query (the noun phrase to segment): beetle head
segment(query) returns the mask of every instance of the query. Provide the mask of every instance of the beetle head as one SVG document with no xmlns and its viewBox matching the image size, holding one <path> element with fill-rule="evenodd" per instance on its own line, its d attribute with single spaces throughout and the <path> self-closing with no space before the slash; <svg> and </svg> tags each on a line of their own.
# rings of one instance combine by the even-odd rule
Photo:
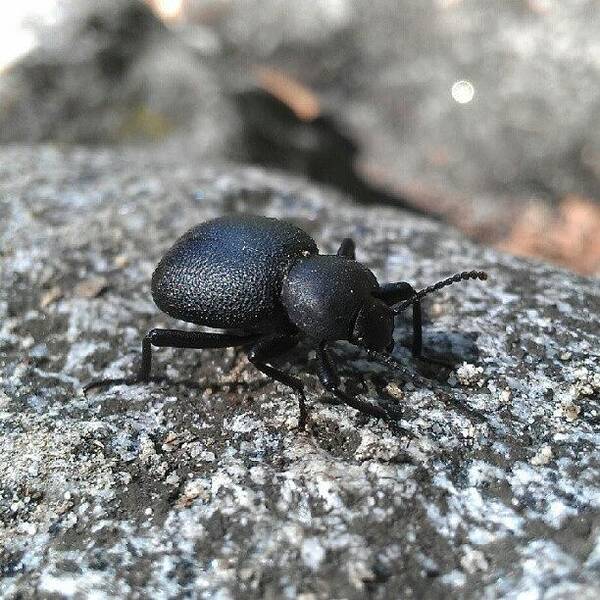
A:
<svg viewBox="0 0 600 600">
<path fill-rule="evenodd" d="M 350 341 L 355 344 L 362 346 L 369 350 L 384 351 L 392 352 L 394 345 L 393 335 L 394 325 L 394 315 L 393 310 L 382 301 L 373 297 L 369 302 L 362 307 L 357 316 Z"/>
</svg>

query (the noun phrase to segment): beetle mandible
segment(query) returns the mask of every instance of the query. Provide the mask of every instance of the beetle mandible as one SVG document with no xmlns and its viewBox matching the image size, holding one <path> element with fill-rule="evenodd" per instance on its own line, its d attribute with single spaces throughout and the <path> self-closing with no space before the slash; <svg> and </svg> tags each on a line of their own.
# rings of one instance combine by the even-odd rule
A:
<svg viewBox="0 0 600 600">
<path fill-rule="evenodd" d="M 151 288 L 153 299 L 158 308 L 172 317 L 201 326 L 215 328 L 218 332 L 151 329 L 143 339 L 141 365 L 136 379 L 95 380 L 84 387 L 84 391 L 105 384 L 146 382 L 150 380 L 152 346 L 196 349 L 234 347 L 244 348 L 251 363 L 269 377 L 292 388 L 298 395 L 300 412 L 299 427 L 304 428 L 307 417 L 304 386 L 301 380 L 273 366 L 270 360 L 294 347 L 303 337 L 316 346 L 319 378 L 324 387 L 345 404 L 374 417 L 387 418 L 388 414 L 383 408 L 356 398 L 340 388 L 340 380 L 328 346 L 339 339 L 365 348 L 371 355 L 390 364 L 393 347 L 394 316 L 412 306 L 413 341 L 412 352 L 415 357 L 436 362 L 444 362 L 423 356 L 421 299 L 426 295 L 458 281 L 488 278 L 484 271 L 464 271 L 417 292 L 408 282 L 380 283 L 369 269 L 355 260 L 355 244 L 350 238 L 344 239 L 336 255 L 321 255 L 313 238 L 298 227 L 278 219 L 249 215 L 235 215 L 217 218 L 195 226 L 186 233 L 166 252 L 153 273 Z"/>
</svg>

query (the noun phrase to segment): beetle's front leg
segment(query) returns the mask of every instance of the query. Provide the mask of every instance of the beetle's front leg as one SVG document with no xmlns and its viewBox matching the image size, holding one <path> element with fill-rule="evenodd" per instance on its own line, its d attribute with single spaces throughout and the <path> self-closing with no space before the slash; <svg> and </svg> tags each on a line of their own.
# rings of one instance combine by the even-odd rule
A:
<svg viewBox="0 0 600 600">
<path fill-rule="evenodd" d="M 388 415 L 386 411 L 380 407 L 358 399 L 348 394 L 339 388 L 340 380 L 334 363 L 326 347 L 326 343 L 322 343 L 317 351 L 317 355 L 319 367 L 318 374 L 322 385 L 342 402 L 359 411 L 377 418 L 387 419 Z"/>
<path fill-rule="evenodd" d="M 424 355 L 423 350 L 422 315 L 422 309 L 420 301 L 415 301 L 412 305 L 412 325 L 413 331 L 412 346 L 411 350 L 414 357 L 418 359 L 449 368 L 454 368 L 454 364 L 448 361 L 435 357 Z M 411 298 L 416 294 L 416 290 L 408 282 L 382 284 L 378 297 L 391 306 L 398 303 Z"/>
</svg>

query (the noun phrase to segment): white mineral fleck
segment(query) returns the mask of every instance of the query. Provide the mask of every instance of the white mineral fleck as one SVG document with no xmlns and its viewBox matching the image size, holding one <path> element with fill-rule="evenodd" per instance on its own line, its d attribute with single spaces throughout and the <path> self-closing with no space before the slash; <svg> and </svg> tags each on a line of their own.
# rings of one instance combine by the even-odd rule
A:
<svg viewBox="0 0 600 600">
<path fill-rule="evenodd" d="M 552 448 L 548 445 L 544 446 L 530 459 L 530 463 L 536 466 L 540 466 L 548 464 L 552 459 L 553 455 Z"/>
<path fill-rule="evenodd" d="M 314 571 L 318 570 L 319 567 L 325 557 L 325 550 L 318 538 L 308 538 L 303 541 L 301 549 L 301 554 L 304 564 Z"/>
<path fill-rule="evenodd" d="M 477 385 L 481 387 L 484 383 L 484 379 L 480 376 L 483 374 L 483 367 L 472 364 L 470 363 L 464 362 L 461 366 L 456 369 L 456 373 L 458 380 L 462 385 L 469 386 Z"/>
</svg>

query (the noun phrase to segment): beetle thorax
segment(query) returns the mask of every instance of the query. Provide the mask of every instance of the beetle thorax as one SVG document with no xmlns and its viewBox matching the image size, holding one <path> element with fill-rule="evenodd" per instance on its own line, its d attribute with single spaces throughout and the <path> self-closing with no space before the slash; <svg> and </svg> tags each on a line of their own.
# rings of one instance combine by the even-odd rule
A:
<svg viewBox="0 0 600 600">
<path fill-rule="evenodd" d="M 324 341 L 331 340 L 350 339 L 358 315 L 363 306 L 371 301 L 373 292 L 377 291 L 379 287 L 376 278 L 369 269 L 357 262 L 343 257 L 322 255 L 298 259 L 293 265 L 284 281 L 282 292 L 282 302 L 292 323 L 302 332 L 314 339 Z"/>
</svg>

